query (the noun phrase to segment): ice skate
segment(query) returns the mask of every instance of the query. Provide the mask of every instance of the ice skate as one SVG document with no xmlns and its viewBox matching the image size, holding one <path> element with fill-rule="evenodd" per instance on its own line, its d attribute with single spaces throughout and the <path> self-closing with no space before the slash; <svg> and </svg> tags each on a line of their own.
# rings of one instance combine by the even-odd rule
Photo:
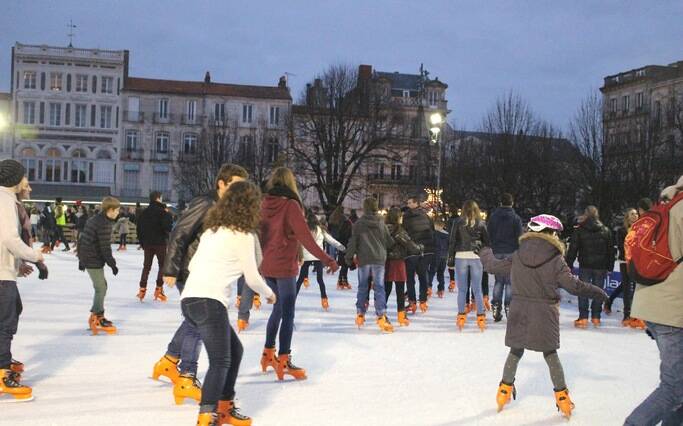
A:
<svg viewBox="0 0 683 426">
<path fill-rule="evenodd" d="M 461 332 L 464 327 L 467 319 L 467 315 L 463 313 L 464 314 L 458 314 L 456 318 L 456 324 L 459 330 L 460 330 Z"/>
<path fill-rule="evenodd" d="M 411 301 L 406 308 L 406 313 L 416 314 L 417 308 L 416 302 Z"/>
<path fill-rule="evenodd" d="M 422 313 L 426 313 L 428 310 L 428 306 L 427 302 L 420 302 L 419 305 L 420 310 Z"/>
<path fill-rule="evenodd" d="M 154 296 L 154 300 L 156 301 L 165 302 L 167 301 L 167 297 L 164 293 L 163 291 L 163 287 L 156 287 L 155 289 Z"/>
<path fill-rule="evenodd" d="M 507 320 L 509 313 L 509 308 L 510 310 L 509 306 L 506 305 L 504 308 L 505 316 Z"/>
<path fill-rule="evenodd" d="M 427 298 L 431 298 L 432 296 L 433 291 L 431 287 L 428 287 L 427 290 Z"/>
<path fill-rule="evenodd" d="M 454 291 L 455 293 L 456 284 L 455 280 L 450 280 L 450 282 L 448 288 L 449 292 L 453 293 Z"/>
<path fill-rule="evenodd" d="M 481 314 L 477 315 L 477 324 L 479 328 L 482 332 L 485 331 L 485 330 L 487 326 L 486 315 L 484 314 Z"/>
<path fill-rule="evenodd" d="M 305 277 L 303 281 L 303 285 L 306 289 L 307 288 L 310 286 L 309 280 L 306 276 L 306 279 Z"/>
<path fill-rule="evenodd" d="M 562 413 L 562 415 L 568 419 L 571 417 L 572 411 L 575 406 L 572 402 L 568 394 L 568 390 L 566 388 L 560 391 L 555 391 L 556 406 L 558 410 Z"/>
<path fill-rule="evenodd" d="M 142 287 L 140 287 L 139 292 L 138 292 L 136 297 L 142 302 L 146 294 L 146 288 Z"/>
<path fill-rule="evenodd" d="M 322 298 L 321 301 L 321 305 L 323 310 L 326 311 L 329 309 L 329 305 L 328 298 Z"/>
<path fill-rule="evenodd" d="M 10 369 L 0 369 L 0 394 L 4 393 L 11 396 L 17 400 L 27 400 L 32 399 L 32 388 L 19 383 L 16 378 L 17 373 L 14 372 Z"/>
<path fill-rule="evenodd" d="M 247 329 L 249 324 L 247 320 L 238 319 L 237 323 L 238 333 Z"/>
<path fill-rule="evenodd" d="M 343 290 L 344 288 L 344 284 L 343 280 L 339 279 L 337 282 L 337 290 Z"/>
<path fill-rule="evenodd" d="M 359 329 L 363 326 L 365 321 L 365 317 L 364 314 L 357 314 L 355 321 L 355 323 Z"/>
<path fill-rule="evenodd" d="M 600 327 L 601 323 L 601 320 L 598 318 L 592 318 L 591 321 L 592 325 L 597 328 Z"/>
<path fill-rule="evenodd" d="M 513 383 L 509 385 L 501 381 L 499 385 L 498 391 L 496 396 L 496 400 L 498 408 L 497 411 L 499 412 L 503 410 L 504 406 L 510 402 L 510 398 L 516 399 L 516 389 Z"/>
<path fill-rule="evenodd" d="M 278 355 L 278 362 L 276 370 L 276 374 L 279 381 L 285 380 L 283 379 L 285 374 L 291 375 L 294 379 L 299 380 L 303 380 L 307 378 L 305 369 L 295 366 L 291 361 L 291 355 L 286 354 Z"/>
<path fill-rule="evenodd" d="M 261 301 L 260 296 L 259 294 L 254 294 L 253 303 L 253 305 L 254 309 L 259 310 L 261 307 Z"/>
<path fill-rule="evenodd" d="M 25 371 L 24 364 L 18 360 L 12 359 L 11 362 L 10 366 L 10 370 L 14 372 L 15 373 L 21 374 Z"/>
<path fill-rule="evenodd" d="M 437 293 L 437 297 L 439 298 L 443 298 L 444 296 L 444 290 L 438 290 Z"/>
<path fill-rule="evenodd" d="M 646 326 L 643 320 L 636 318 L 631 318 L 630 327 L 643 330 L 647 327 Z"/>
<path fill-rule="evenodd" d="M 385 314 L 377 318 L 377 323 L 380 329 L 383 333 L 393 333 L 394 330 L 392 325 L 390 323 Z"/>
<path fill-rule="evenodd" d="M 352 287 L 348 281 L 346 280 L 344 280 L 344 288 L 347 290 L 351 290 L 352 288 Z"/>
<path fill-rule="evenodd" d="M 241 302 L 241 296 L 237 295 L 239 296 L 236 296 L 236 299 L 235 306 L 238 310 L 239 309 Z"/>
<path fill-rule="evenodd" d="M 587 328 L 588 323 L 588 319 L 578 319 L 574 321 L 574 325 L 576 328 L 580 328 L 584 329 Z"/>
<path fill-rule="evenodd" d="M 486 311 L 491 311 L 492 309 L 489 299 L 489 296 L 487 295 L 486 294 L 483 298 L 483 303 Z"/>
<path fill-rule="evenodd" d="M 92 313 L 89 319 L 89 326 L 91 331 L 93 335 L 97 335 L 100 331 L 110 334 L 114 334 L 117 332 L 117 328 L 113 324 L 112 322 L 108 320 L 102 315 Z"/>
<path fill-rule="evenodd" d="M 407 318 L 405 311 L 400 311 L 399 313 L 398 311 L 397 321 L 399 325 L 400 326 L 408 326 L 410 325 L 410 321 Z"/>
<path fill-rule="evenodd" d="M 198 415 L 198 419 L 196 425 L 199 426 L 221 426 L 218 422 L 218 414 L 214 413 L 201 413 Z"/>
<path fill-rule="evenodd" d="M 174 385 L 173 394 L 176 405 L 181 405 L 187 397 L 193 399 L 198 403 L 201 401 L 201 384 L 194 374 L 190 373 L 184 373 L 179 376 L 177 381 Z"/>
<path fill-rule="evenodd" d="M 218 416 L 218 420 L 217 425 L 247 426 L 251 426 L 252 422 L 251 418 L 240 413 L 238 408 L 235 406 L 233 401 L 223 400 L 219 400 L 218 402 L 216 411 Z"/>
<path fill-rule="evenodd" d="M 263 351 L 260 363 L 262 372 L 264 373 L 267 372 L 267 368 L 270 367 L 277 371 L 278 360 L 276 354 L 275 348 L 269 348 L 265 347 Z"/>
<path fill-rule="evenodd" d="M 494 305 L 493 308 L 493 318 L 496 323 L 501 321 L 502 319 L 502 310 L 500 306 L 501 305 Z"/>
<path fill-rule="evenodd" d="M 174 385 L 178 380 L 180 374 L 178 370 L 178 365 L 179 359 L 175 357 L 169 355 L 165 355 L 154 365 L 152 377 L 155 380 L 159 380 L 159 376 L 166 376 Z"/>
</svg>

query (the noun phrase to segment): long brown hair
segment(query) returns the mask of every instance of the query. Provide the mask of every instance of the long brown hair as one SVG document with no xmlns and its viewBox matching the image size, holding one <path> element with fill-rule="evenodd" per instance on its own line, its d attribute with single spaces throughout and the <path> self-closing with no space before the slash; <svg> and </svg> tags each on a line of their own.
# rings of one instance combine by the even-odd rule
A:
<svg viewBox="0 0 683 426">
<path fill-rule="evenodd" d="M 289 168 L 283 167 L 279 167 L 274 169 L 267 183 L 266 187 L 268 191 L 272 189 L 276 186 L 282 186 L 286 187 L 294 193 L 298 197 L 298 201 L 301 202 L 301 197 L 298 191 L 295 176 Z"/>
<path fill-rule="evenodd" d="M 403 214 L 400 208 L 394 207 L 392 207 L 388 212 L 386 216 L 385 217 L 385 222 L 387 225 L 391 224 L 396 225 L 400 225 L 401 219 Z"/>
<path fill-rule="evenodd" d="M 261 192 L 257 186 L 250 182 L 246 181 L 241 181 L 232 184 L 229 188 L 214 206 L 208 211 L 206 220 L 204 225 L 204 229 L 210 229 L 215 232 L 220 227 L 226 227 L 235 231 L 248 232 L 254 232 L 259 228 L 260 216 Z"/>
<path fill-rule="evenodd" d="M 477 203 L 473 200 L 467 200 L 464 204 L 462 210 L 462 214 L 466 222 L 466 226 L 474 226 L 477 222 L 481 220 L 481 212 L 479 207 Z"/>
<path fill-rule="evenodd" d="M 623 226 L 627 231 L 630 230 L 630 229 L 633 224 L 634 223 L 629 223 L 629 219 L 628 219 L 631 212 L 634 211 L 637 213 L 637 210 L 634 208 L 627 208 L 624 213 Z"/>
</svg>

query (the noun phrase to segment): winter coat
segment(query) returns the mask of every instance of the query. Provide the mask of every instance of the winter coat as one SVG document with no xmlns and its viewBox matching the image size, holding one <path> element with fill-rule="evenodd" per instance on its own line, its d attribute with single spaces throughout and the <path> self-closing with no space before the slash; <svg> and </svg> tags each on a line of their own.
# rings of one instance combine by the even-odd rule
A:
<svg viewBox="0 0 683 426">
<path fill-rule="evenodd" d="M 422 254 L 423 246 L 412 241 L 409 235 L 401 225 L 388 224 L 387 227 L 394 242 L 387 254 L 387 260 L 402 260 L 409 256 Z"/>
<path fill-rule="evenodd" d="M 352 265 L 354 256 L 357 257 L 359 266 L 370 265 L 384 265 L 387 258 L 387 251 L 394 245 L 394 241 L 390 234 L 389 230 L 380 216 L 375 213 L 366 213 L 353 225 L 352 236 L 349 242 L 345 256 L 346 264 Z"/>
<path fill-rule="evenodd" d="M 119 218 L 116 222 L 115 227 L 115 233 L 121 235 L 130 233 L 129 232 L 129 228 L 130 222 L 128 218 L 124 216 Z"/>
<path fill-rule="evenodd" d="M 173 226 L 172 216 L 166 210 L 166 206 L 159 202 L 153 200 L 149 205 L 141 214 L 137 219 L 137 235 L 140 242 L 143 246 L 163 245 L 167 244 L 168 238 Z"/>
<path fill-rule="evenodd" d="M 611 231 L 601 221 L 592 218 L 588 218 L 577 226 L 573 232 L 566 258 L 567 264 L 571 267 L 578 255 L 579 264 L 580 268 L 603 270 L 612 271 L 614 267 L 615 254 Z"/>
<path fill-rule="evenodd" d="M 56 204 L 54 211 L 55 219 L 57 227 L 58 226 L 62 226 L 62 227 L 66 225 L 66 219 L 65 208 L 63 204 Z"/>
<path fill-rule="evenodd" d="M 92 217 L 88 220 L 82 233 L 80 234 L 77 248 L 79 263 L 86 268 L 95 269 L 103 268 L 105 264 L 111 267 L 116 267 L 116 262 L 112 255 L 111 246 L 112 231 L 114 220 L 108 218 L 104 212 L 102 212 Z"/>
<path fill-rule="evenodd" d="M 434 253 L 435 249 L 434 234 L 434 226 L 432 221 L 422 208 L 416 208 L 414 209 L 407 209 L 403 215 L 403 226 L 414 242 L 424 246 L 424 253 L 427 254 Z"/>
<path fill-rule="evenodd" d="M 448 259 L 449 266 L 453 266 L 455 255 L 459 252 L 463 252 L 474 251 L 477 247 L 489 246 L 489 240 L 486 225 L 483 221 L 477 220 L 472 227 L 466 224 L 466 220 L 462 218 L 453 224 L 453 229 L 451 229 L 448 252 Z"/>
<path fill-rule="evenodd" d="M 88 219 L 88 215 L 85 213 L 78 213 L 81 215 L 77 217 L 77 218 L 75 226 L 77 231 L 82 232 L 84 229 Z"/>
<path fill-rule="evenodd" d="M 189 274 L 188 266 L 199 244 L 199 239 L 203 230 L 203 223 L 209 209 L 214 206 L 218 199 L 218 195 L 216 191 L 212 191 L 211 193 L 200 196 L 193 199 L 177 221 L 169 237 L 164 265 L 162 271 L 163 276 L 175 277 L 178 282 L 185 282 Z"/>
<path fill-rule="evenodd" d="M 16 194 L 7 187 L 0 186 L 0 217 L 2 217 L 2 221 L 0 221 L 0 280 L 12 281 L 16 281 L 17 275 L 17 271 L 22 260 L 33 262 L 37 261 L 40 253 L 23 242 L 20 235 L 21 226 L 18 215 Z"/>
<path fill-rule="evenodd" d="M 491 243 L 491 248 L 495 254 L 510 254 L 517 250 L 519 246 L 519 238 L 523 232 L 523 227 L 521 218 L 517 215 L 512 207 L 506 207 L 502 206 L 494 210 L 488 220 L 488 224 L 487 229 Z"/>
<path fill-rule="evenodd" d="M 41 217 L 39 222 L 39 226 L 46 232 L 51 233 L 55 231 L 57 226 L 53 211 L 49 205 L 46 205 L 41 213 Z"/>
<path fill-rule="evenodd" d="M 487 247 L 481 251 L 480 256 L 485 272 L 511 276 L 512 299 L 508 316 L 505 343 L 509 348 L 520 348 L 543 352 L 556 350 L 560 347 L 559 320 L 560 287 L 577 296 L 606 300 L 607 296 L 602 289 L 579 280 L 572 274 L 564 259 L 564 246 L 557 238 L 541 233 L 529 232 L 520 237 L 520 247 L 510 258 L 501 260 L 496 259 L 491 249 Z"/>
<path fill-rule="evenodd" d="M 350 219 L 347 218 L 346 217 L 338 227 L 336 231 L 336 236 L 334 233 L 333 235 L 340 243 L 346 246 L 351 238 L 352 228 L 353 224 Z"/>
<path fill-rule="evenodd" d="M 321 248 L 323 248 L 323 243 L 326 242 L 340 251 L 345 251 L 345 246 L 336 240 L 327 232 L 319 226 L 318 226 L 315 231 L 311 231 L 317 245 Z M 303 249 L 303 261 L 314 261 L 318 259 L 307 250 Z"/>
<path fill-rule="evenodd" d="M 260 236 L 263 255 L 263 261 L 261 265 L 261 272 L 265 277 L 274 278 L 285 278 L 296 277 L 299 272 L 299 243 L 327 267 L 337 263 L 323 251 L 316 243 L 305 220 L 303 209 L 297 196 L 286 187 L 276 186 L 269 191 L 262 201 L 261 210 Z"/>
<path fill-rule="evenodd" d="M 449 243 L 450 237 L 448 233 L 444 230 L 434 230 L 435 252 L 435 257 L 438 258 L 443 258 L 443 259 L 447 258 L 449 249 Z"/>
</svg>

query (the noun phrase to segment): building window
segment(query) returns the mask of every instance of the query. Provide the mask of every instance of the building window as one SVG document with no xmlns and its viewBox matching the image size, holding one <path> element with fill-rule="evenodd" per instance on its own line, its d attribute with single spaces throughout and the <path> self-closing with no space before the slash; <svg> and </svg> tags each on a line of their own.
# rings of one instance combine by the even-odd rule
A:
<svg viewBox="0 0 683 426">
<path fill-rule="evenodd" d="M 61 91 L 63 86 L 62 85 L 62 73 L 58 73 L 54 72 L 50 74 L 50 90 L 55 91 Z"/>
<path fill-rule="evenodd" d="M 242 117 L 242 123 L 252 123 L 252 119 L 253 105 L 248 104 L 244 104 L 243 106 Z"/>
<path fill-rule="evenodd" d="M 394 180 L 401 180 L 402 176 L 402 172 L 401 165 L 399 164 L 393 164 L 391 170 L 391 179 Z"/>
<path fill-rule="evenodd" d="M 279 152 L 279 144 L 277 138 L 270 138 L 267 145 L 267 149 L 266 152 L 267 156 L 267 160 L 269 163 L 273 163 L 278 160 Z"/>
<path fill-rule="evenodd" d="M 71 121 L 71 106 L 68 102 L 65 106 L 65 114 L 64 118 L 65 118 L 64 122 L 66 126 L 69 126 Z"/>
<path fill-rule="evenodd" d="M 23 104 L 24 108 L 23 115 L 23 124 L 35 124 L 35 102 L 24 102 Z"/>
<path fill-rule="evenodd" d="M 89 162 L 83 159 L 86 157 L 83 151 L 77 150 L 72 153 L 71 157 L 72 157 L 70 169 L 71 173 L 71 177 L 70 181 L 73 183 L 84 183 L 88 181 L 87 177 L 89 169 Z"/>
<path fill-rule="evenodd" d="M 35 181 L 37 176 L 36 171 L 36 164 L 37 160 L 35 159 L 25 158 L 21 160 L 21 162 L 24 167 L 26 171 L 26 175 L 28 180 L 31 182 Z"/>
<path fill-rule="evenodd" d="M 162 119 L 168 119 L 168 99 L 164 98 L 163 98 L 159 100 L 158 108 L 159 118 Z"/>
<path fill-rule="evenodd" d="M 197 138 L 197 134 L 186 134 L 184 135 L 183 144 L 183 153 L 186 154 L 191 155 L 196 153 Z"/>
<path fill-rule="evenodd" d="M 71 74 L 67 74 L 66 81 L 66 86 L 67 92 L 71 92 L 72 80 Z"/>
<path fill-rule="evenodd" d="M 101 80 L 101 92 L 107 94 L 112 94 L 113 92 L 113 77 L 108 77 L 104 76 Z"/>
<path fill-rule="evenodd" d="M 100 109 L 100 126 L 101 128 L 105 128 L 107 129 L 112 128 L 112 106 L 101 106 Z"/>
<path fill-rule="evenodd" d="M 133 169 L 124 169 L 124 177 L 123 182 L 124 188 L 124 192 L 128 192 L 129 194 L 138 195 L 139 189 L 139 170 Z"/>
<path fill-rule="evenodd" d="M 280 107 L 276 106 L 271 106 L 270 109 L 270 119 L 269 121 L 270 125 L 279 125 L 280 111 Z"/>
<path fill-rule="evenodd" d="M 630 108 L 630 96 L 628 95 L 626 95 L 622 97 L 622 109 L 624 113 L 625 113 L 629 112 Z"/>
<path fill-rule="evenodd" d="M 25 71 L 23 75 L 24 85 L 23 84 L 24 89 L 36 89 L 36 84 L 37 76 L 35 71 Z"/>
<path fill-rule="evenodd" d="M 169 174 L 168 169 L 164 168 L 159 168 L 155 167 L 153 171 L 152 184 L 152 191 L 158 191 L 163 193 L 167 193 L 168 189 Z"/>
<path fill-rule="evenodd" d="M 638 92 L 636 95 L 636 108 L 637 110 L 641 110 L 643 106 L 643 92 Z"/>
<path fill-rule="evenodd" d="M 61 126 L 61 103 L 49 103 L 49 126 Z"/>
<path fill-rule="evenodd" d="M 189 122 L 193 122 L 195 121 L 196 113 L 196 106 L 197 102 L 194 100 L 190 100 L 192 101 L 187 101 L 187 114 L 187 118 Z"/>
<path fill-rule="evenodd" d="M 160 153 L 168 153 L 169 147 L 169 134 L 165 132 L 160 132 L 156 134 L 155 152 Z"/>
<path fill-rule="evenodd" d="M 214 120 L 217 121 L 221 121 L 221 122 L 225 120 L 225 104 L 223 103 L 216 103 L 214 107 Z"/>
<path fill-rule="evenodd" d="M 61 155 L 58 149 L 54 148 L 50 148 L 47 152 L 47 156 L 49 157 L 46 161 L 46 171 L 45 180 L 48 182 L 62 182 L 62 164 Z"/>
<path fill-rule="evenodd" d="M 86 105 L 79 104 L 75 105 L 75 111 L 74 126 L 82 128 L 86 127 L 86 125 L 87 105 Z"/>
<path fill-rule="evenodd" d="M 138 141 L 138 132 L 134 130 L 128 130 L 126 133 L 126 142 L 125 149 L 128 153 L 129 152 L 137 151 Z"/>
<path fill-rule="evenodd" d="M 428 94 L 429 105 L 431 106 L 435 106 L 437 105 L 438 97 L 438 93 L 434 91 L 429 91 Z"/>
<path fill-rule="evenodd" d="M 88 82 L 88 76 L 86 75 L 79 74 L 77 75 L 76 76 L 76 84 L 75 91 L 78 92 L 87 92 Z"/>
<path fill-rule="evenodd" d="M 611 100 L 610 98 L 610 110 L 612 113 L 616 113 L 617 111 L 617 100 L 616 98 L 612 98 Z"/>
<path fill-rule="evenodd" d="M 384 164 L 378 164 L 377 167 L 377 172 L 376 177 L 379 179 L 383 179 L 384 177 Z"/>
</svg>

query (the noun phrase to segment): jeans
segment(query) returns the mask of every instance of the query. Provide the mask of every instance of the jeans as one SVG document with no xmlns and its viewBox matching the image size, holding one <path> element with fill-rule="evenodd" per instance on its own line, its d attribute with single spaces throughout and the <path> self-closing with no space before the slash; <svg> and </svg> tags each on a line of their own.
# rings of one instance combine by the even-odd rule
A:
<svg viewBox="0 0 683 426">
<path fill-rule="evenodd" d="M 180 326 L 176 331 L 172 339 L 167 348 L 167 355 L 180 359 L 179 370 L 181 374 L 188 373 L 197 375 L 198 360 L 201 350 L 201 340 L 199 332 L 195 326 L 186 319 L 184 319 Z M 184 282 L 177 282 L 176 286 L 181 294 L 184 288 Z"/>
<path fill-rule="evenodd" d="M 0 369 L 5 369 L 9 368 L 12 360 L 11 349 L 11 344 L 13 337 L 17 332 L 19 316 L 22 313 L 23 307 L 16 283 L 16 281 L 6 281 L 2 280 L 0 283 Z"/>
<path fill-rule="evenodd" d="M 248 322 L 250 317 L 250 311 L 253 305 L 253 301 L 255 293 L 249 286 L 245 284 L 244 275 L 238 279 L 237 284 L 237 290 L 240 297 L 240 304 L 238 310 L 238 319 L 243 320 Z"/>
<path fill-rule="evenodd" d="M 602 289 L 604 286 L 604 282 L 608 272 L 605 270 L 590 269 L 586 268 L 581 268 L 579 271 L 579 280 L 592 284 Z M 589 299 L 584 297 L 578 297 L 579 305 L 579 319 L 588 319 L 589 303 Z M 600 319 L 602 308 L 602 303 L 595 299 L 590 301 L 591 318 Z"/>
<path fill-rule="evenodd" d="M 309 269 L 312 265 L 316 274 L 317 281 L 320 289 L 321 298 L 326 300 L 327 296 L 326 289 L 323 276 L 323 266 L 321 261 L 305 261 L 301 267 L 299 276 L 296 283 L 297 287 L 297 296 L 299 292 L 304 279 L 308 277 Z"/>
<path fill-rule="evenodd" d="M 483 266 L 479 259 L 467 259 L 455 258 L 455 264 L 456 278 L 458 285 L 458 312 L 463 315 L 466 309 L 467 291 L 467 284 L 468 272 L 470 275 L 470 283 L 477 307 L 477 314 L 485 314 L 484 309 L 482 289 L 481 283 L 482 283 Z"/>
<path fill-rule="evenodd" d="M 415 275 L 417 272 L 419 283 L 419 298 L 420 302 L 426 302 L 427 298 L 428 276 L 428 269 L 434 255 L 431 253 L 420 256 L 411 256 L 406 258 L 407 280 L 407 290 L 410 302 L 416 302 L 415 281 Z"/>
<path fill-rule="evenodd" d="M 188 321 L 196 327 L 205 345 L 209 360 L 209 366 L 202 388 L 202 396 L 200 404 L 200 412 L 215 412 L 218 400 L 233 400 L 235 396 L 235 384 L 243 354 L 243 347 L 240 341 L 229 322 L 227 309 L 222 303 L 214 299 L 206 298 L 188 298 L 182 300 L 181 305 L 183 313 Z"/>
<path fill-rule="evenodd" d="M 511 282 L 509 276 L 503 275 L 495 275 L 495 281 L 493 293 L 493 298 L 492 302 L 493 306 L 503 306 L 507 307 L 510 305 L 512 293 L 511 292 Z M 498 254 L 495 254 L 496 259 L 506 259 L 510 258 L 513 254 L 502 253 Z"/>
<path fill-rule="evenodd" d="M 359 266 L 358 271 L 358 283 L 356 307 L 358 314 L 365 314 L 366 310 L 365 304 L 369 297 L 369 285 L 368 280 L 371 273 L 373 278 L 374 300 L 375 312 L 378 317 L 386 314 L 386 300 L 384 282 L 385 264 L 380 265 L 367 265 Z"/>
<path fill-rule="evenodd" d="M 399 281 L 395 282 L 396 286 L 396 294 L 397 308 L 397 312 L 401 312 L 405 311 L 405 282 Z M 385 284 L 385 299 L 387 303 L 392 291 L 392 282 L 388 281 Z"/>
<path fill-rule="evenodd" d="M 429 266 L 429 273 L 428 280 L 429 286 L 431 288 L 435 275 L 438 283 L 437 288 L 438 291 L 443 291 L 445 288 L 445 273 L 447 262 L 447 258 L 443 257 L 438 257 L 435 255 L 432 256 L 432 261 Z"/>
<path fill-rule="evenodd" d="M 156 255 L 158 267 L 158 271 L 156 281 L 156 287 L 163 287 L 162 270 L 165 259 L 166 245 L 146 245 L 143 247 L 144 251 L 144 255 L 143 268 L 140 280 L 140 288 L 146 288 L 149 275 L 154 258 Z M 125 245 L 125 239 L 123 244 Z"/>
<path fill-rule="evenodd" d="M 649 426 L 657 424 L 661 421 L 664 426 L 679 425 L 683 424 L 683 369 L 683 328 L 674 327 L 648 322 L 646 326 L 656 341 L 660 354 L 660 385 L 626 418 L 625 425 Z"/>
<path fill-rule="evenodd" d="M 291 344 L 293 333 L 293 328 L 295 315 L 296 293 L 296 277 L 278 278 L 272 278 L 266 277 L 266 282 L 276 295 L 277 299 L 268 321 L 266 331 L 266 340 L 265 347 L 270 348 L 274 348 L 277 334 L 279 330 L 279 355 L 289 354 L 291 351 Z"/>
<path fill-rule="evenodd" d="M 90 312 L 96 314 L 104 314 L 104 299 L 106 295 L 107 291 L 107 284 L 104 273 L 104 269 L 100 268 L 96 269 L 88 268 L 87 271 L 92 281 L 95 292 L 94 291 L 93 303 Z"/>
</svg>

